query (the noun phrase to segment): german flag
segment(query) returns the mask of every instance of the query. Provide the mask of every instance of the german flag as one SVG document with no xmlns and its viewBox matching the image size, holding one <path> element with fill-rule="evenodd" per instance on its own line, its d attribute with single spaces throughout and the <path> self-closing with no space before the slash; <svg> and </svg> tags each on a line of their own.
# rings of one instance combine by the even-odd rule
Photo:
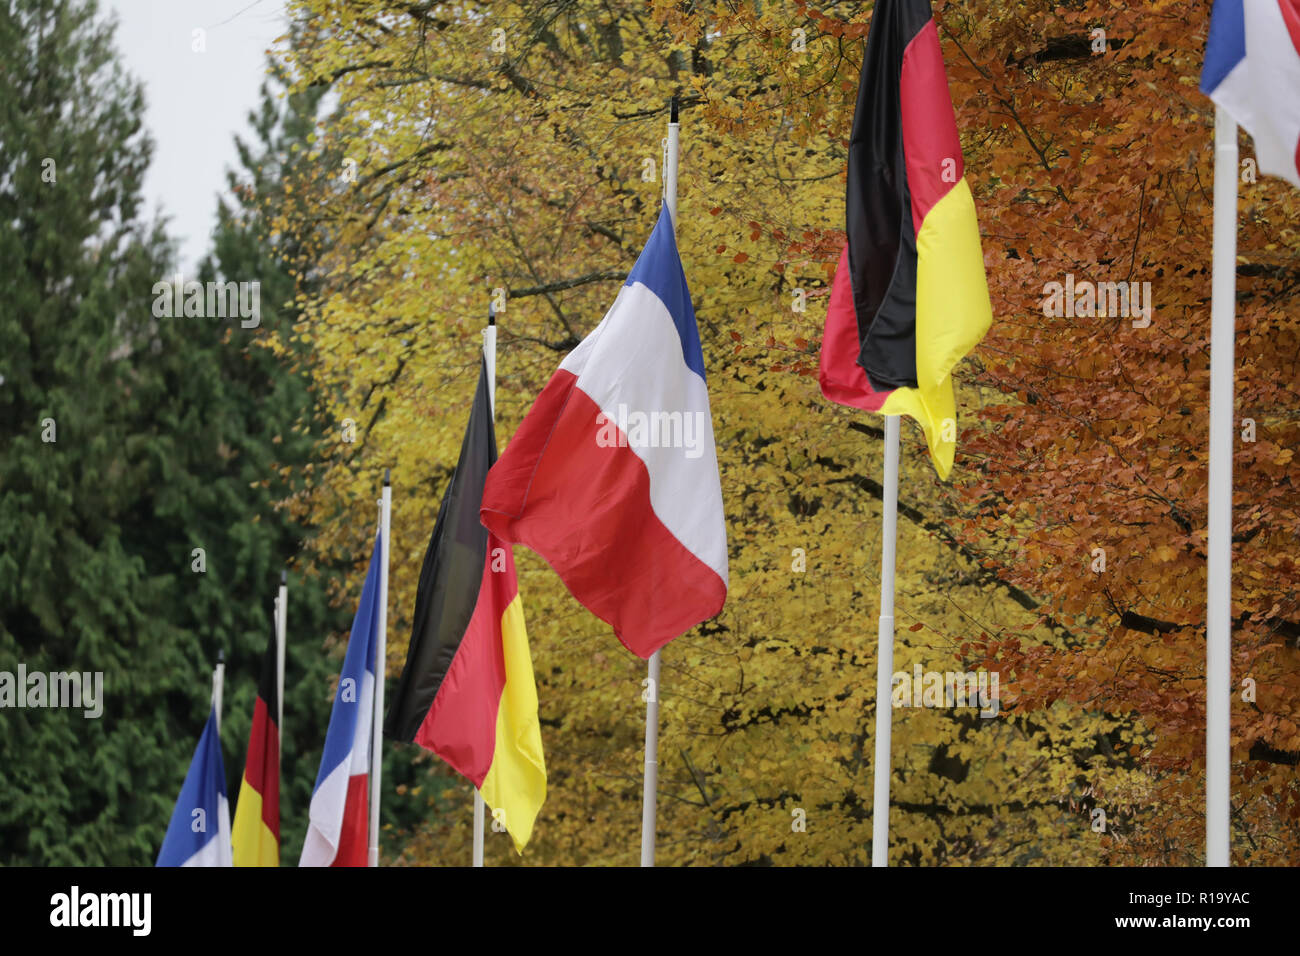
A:
<svg viewBox="0 0 1300 956">
<path fill-rule="evenodd" d="M 956 363 L 981 340 L 992 320 L 974 201 L 964 178 L 963 159 L 938 36 L 928 0 L 877 0 L 870 26 L 850 140 L 846 197 L 846 242 L 833 281 L 820 360 L 820 381 L 824 397 L 837 403 L 890 415 L 906 413 L 921 423 L 936 471 L 946 480 L 954 460 L 956 432 L 955 402 L 950 374 Z"/>
<path fill-rule="evenodd" d="M 546 779 L 533 671 L 511 548 L 486 530 L 479 521 L 485 478 L 497 455 L 486 367 L 484 362 L 457 468 L 442 502 L 421 571 L 408 656 L 387 716 L 385 736 L 419 745 L 435 753 L 476 785 L 495 818 L 501 818 L 520 853 L 528 840 L 545 795 Z"/>
<path fill-rule="evenodd" d="M 233 862 L 235 866 L 279 866 L 280 815 L 279 810 L 279 747 L 277 669 L 277 640 L 273 629 L 263 660 L 248 747 L 246 767 L 240 789 L 232 828 Z"/>
</svg>

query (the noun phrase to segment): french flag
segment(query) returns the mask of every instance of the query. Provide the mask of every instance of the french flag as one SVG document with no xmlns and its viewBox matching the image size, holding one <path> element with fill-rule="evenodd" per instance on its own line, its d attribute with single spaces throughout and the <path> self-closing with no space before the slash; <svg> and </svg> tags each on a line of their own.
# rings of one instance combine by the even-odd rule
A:
<svg viewBox="0 0 1300 956">
<path fill-rule="evenodd" d="M 613 627 L 624 646 L 643 658 L 722 609 L 727 592 L 728 564 L 723 505 L 699 333 L 676 244 L 671 215 L 665 205 L 648 242 L 605 318 L 562 362 L 487 477 L 481 512 L 482 524 L 503 541 L 524 544 L 547 560 L 577 600 Z"/>
<path fill-rule="evenodd" d="M 309 807 L 309 824 L 299 866 L 367 866 L 368 806 L 368 781 L 375 687 L 375 659 L 378 643 L 380 538 L 377 534 L 358 609 L 354 619 L 325 740 L 323 756 Z"/>
<path fill-rule="evenodd" d="M 1212 14 L 1200 89 L 1253 137 L 1260 172 L 1281 177 L 1300 187 L 1300 0 L 1215 0 Z"/>
<path fill-rule="evenodd" d="M 215 710 L 211 710 L 175 807 L 156 862 L 158 867 L 233 866 L 229 807 L 226 792 L 224 767 Z"/>
</svg>

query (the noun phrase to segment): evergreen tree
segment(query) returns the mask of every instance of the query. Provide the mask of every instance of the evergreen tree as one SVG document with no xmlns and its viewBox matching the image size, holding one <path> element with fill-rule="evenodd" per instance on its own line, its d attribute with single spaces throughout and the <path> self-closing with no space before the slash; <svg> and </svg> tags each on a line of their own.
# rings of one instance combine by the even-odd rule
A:
<svg viewBox="0 0 1300 956">
<path fill-rule="evenodd" d="M 172 579 L 149 568 L 128 539 L 149 529 L 136 527 L 149 469 L 164 453 L 157 433 L 137 431 L 148 367 L 161 343 L 153 324 L 148 293 L 171 253 L 160 228 L 139 221 L 140 189 L 152 148 L 141 127 L 142 92 L 117 65 L 109 31 L 98 22 L 93 2 L 18 0 L 0 14 L 0 259 L 0 376 L 0 670 L 103 672 L 103 714 L 93 719 L 74 709 L 16 709 L 10 701 L 0 719 L 0 861 L 60 864 L 147 861 L 166 823 L 162 788 L 197 737 L 198 723 L 173 723 L 172 715 L 204 692 L 193 677 L 204 654 L 198 634 L 184 631 L 162 613 L 185 557 L 177 545 Z"/>
<path fill-rule="evenodd" d="M 242 348 L 223 350 L 225 381 L 236 397 L 225 409 L 242 420 L 232 432 L 242 439 L 230 452 L 237 465 L 242 493 L 255 497 L 264 522 L 273 518 L 279 555 L 297 555 L 310 532 L 274 503 L 294 493 L 304 468 L 312 459 L 325 427 L 316 419 L 310 379 L 305 370 L 306 348 L 292 336 L 299 316 L 294 303 L 298 281 L 289 265 L 299 257 L 297 248 L 266 226 L 261 209 L 284 202 L 286 180 L 295 164 L 306 162 L 306 144 L 314 127 L 321 89 L 279 98 L 283 80 L 272 61 L 257 110 L 248 115 L 255 141 L 236 140 L 240 168 L 227 174 L 230 197 L 220 199 L 212 251 L 200 268 L 200 281 L 259 282 L 261 310 L 259 327 L 242 336 Z M 308 809 L 329 717 L 332 686 L 342 658 L 325 653 L 323 646 L 331 637 L 346 636 L 353 608 L 343 602 L 331 609 L 331 592 L 340 589 L 343 569 L 318 565 L 291 579 L 286 657 L 285 720 L 281 743 L 281 861 L 295 865 L 306 830 Z M 227 751 L 236 753 L 226 766 L 232 792 L 237 793 L 256 691 L 256 675 L 262 646 L 251 640 L 237 661 L 243 678 L 230 695 L 230 733 L 223 735 Z"/>
<path fill-rule="evenodd" d="M 160 227 L 139 219 L 141 180 L 150 159 L 140 87 L 127 78 L 115 59 L 111 32 L 90 0 L 14 0 L 0 11 L 0 252 L 6 264 L 0 288 L 0 671 L 103 673 L 102 716 L 88 717 L 81 708 L 6 708 L 0 712 L 0 863 L 149 864 L 154 859 L 209 706 L 209 677 L 218 649 L 228 656 L 223 743 L 232 802 L 241 776 L 260 658 L 271 629 L 271 604 L 280 571 L 306 533 L 274 507 L 293 490 L 280 476 L 312 449 L 311 397 L 302 379 L 262 340 L 288 337 L 292 284 L 267 250 L 241 241 L 227 209 L 216 247 L 221 271 L 246 294 L 260 290 L 258 323 L 214 316 L 207 300 L 196 315 L 168 315 L 174 252 Z M 291 591 L 285 758 L 285 862 L 295 860 L 328 709 L 330 661 L 319 645 L 347 624 L 327 608 L 324 579 L 294 580 Z M 314 758 L 294 742 L 301 733 L 317 748 Z"/>
</svg>

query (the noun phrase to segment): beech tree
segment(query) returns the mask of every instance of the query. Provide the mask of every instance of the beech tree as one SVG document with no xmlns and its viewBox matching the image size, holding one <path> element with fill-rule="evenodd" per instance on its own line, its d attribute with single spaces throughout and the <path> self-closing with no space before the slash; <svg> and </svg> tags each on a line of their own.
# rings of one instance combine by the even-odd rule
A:
<svg viewBox="0 0 1300 956">
<path fill-rule="evenodd" d="M 664 651 L 659 858 L 664 862 L 859 863 L 868 860 L 878 564 L 879 422 L 821 400 L 815 374 L 827 286 L 842 240 L 845 144 L 870 10 L 847 4 L 428 4 L 298 2 L 291 8 L 305 39 L 289 60 L 301 87 L 328 86 L 341 112 L 317 129 L 317 145 L 345 158 L 302 179 L 275 215 L 304 244 L 298 270 L 316 280 L 299 327 L 337 422 L 356 422 L 358 441 L 325 443 L 305 511 L 351 502 L 360 527 L 383 467 L 396 473 L 391 666 L 400 665 L 420 555 L 464 425 L 488 298 L 501 300 L 498 417 L 504 441 L 563 355 L 601 318 L 649 231 L 662 191 L 660 146 L 670 94 L 683 99 L 678 239 L 702 329 L 731 539 L 732 584 L 726 610 Z M 962 427 L 955 484 L 935 481 L 917 432 L 907 431 L 899 545 L 899 671 L 992 670 L 1003 682 L 997 719 L 950 707 L 895 710 L 893 857 L 898 863 L 1192 862 L 1201 844 L 1202 607 L 1205 368 L 1208 331 L 1209 104 L 1195 92 L 1208 5 L 1157 4 L 1139 15 L 1101 4 L 935 4 L 984 241 L 995 331 L 959 373 Z M 630 862 L 640 797 L 643 663 L 626 655 L 535 557 L 520 550 L 520 582 L 537 668 L 551 789 L 525 862 Z M 1266 359 L 1243 336 L 1241 394 L 1266 425 L 1241 461 L 1257 466 L 1258 614 L 1272 622 L 1274 647 L 1238 634 L 1239 665 L 1271 688 L 1258 718 L 1237 719 L 1239 849 L 1254 861 L 1285 860 L 1293 721 L 1283 701 L 1295 664 L 1278 640 L 1294 606 L 1289 561 L 1266 521 L 1295 515 L 1286 434 L 1294 375 L 1286 348 Z M 1256 289 L 1273 335 L 1295 258 L 1282 250 L 1295 199 L 1264 182 L 1247 197 L 1268 264 L 1247 275 L 1281 283 Z M 461 861 L 468 852 L 468 785 L 401 795 L 430 803 L 430 823 L 406 836 L 406 861 Z M 1043 314 L 1053 284 L 1081 281 L 1118 304 L 1118 282 L 1137 283 L 1136 315 Z M 316 540 L 322 557 L 356 550 L 359 531 L 339 524 Z"/>
</svg>

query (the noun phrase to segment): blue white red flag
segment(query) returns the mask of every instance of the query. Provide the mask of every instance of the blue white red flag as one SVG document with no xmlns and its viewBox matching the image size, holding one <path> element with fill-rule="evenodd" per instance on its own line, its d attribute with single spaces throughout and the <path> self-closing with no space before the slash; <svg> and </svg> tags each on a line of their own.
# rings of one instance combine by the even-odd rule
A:
<svg viewBox="0 0 1300 956">
<path fill-rule="evenodd" d="M 174 810 L 155 866 L 232 866 L 232 845 L 229 808 L 226 791 L 225 776 L 215 712 L 211 711 L 201 736 Z"/>
<path fill-rule="evenodd" d="M 375 660 L 378 643 L 379 579 L 382 541 L 377 534 L 357 613 L 354 619 L 325 740 L 323 757 L 309 807 L 309 823 L 299 866 L 363 866 L 367 865 L 368 789 L 375 686 Z"/>
<path fill-rule="evenodd" d="M 1216 0 L 1213 8 L 1200 89 L 1227 112 L 1253 139 L 1260 172 L 1281 177 L 1300 187 L 1300 0 Z"/>
<path fill-rule="evenodd" d="M 610 625 L 626 647 L 645 659 L 667 642 L 721 611 L 727 593 L 728 561 L 722 495 L 699 334 L 667 207 L 606 317 L 562 362 L 486 479 L 481 514 L 483 524 L 502 541 L 524 544 L 544 557 L 580 602 Z"/>
</svg>

